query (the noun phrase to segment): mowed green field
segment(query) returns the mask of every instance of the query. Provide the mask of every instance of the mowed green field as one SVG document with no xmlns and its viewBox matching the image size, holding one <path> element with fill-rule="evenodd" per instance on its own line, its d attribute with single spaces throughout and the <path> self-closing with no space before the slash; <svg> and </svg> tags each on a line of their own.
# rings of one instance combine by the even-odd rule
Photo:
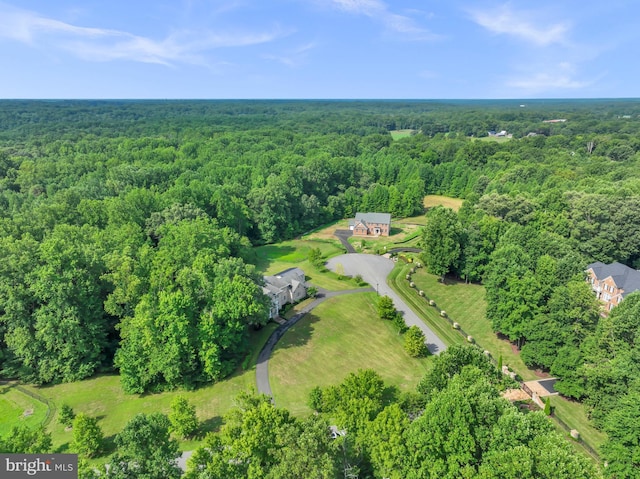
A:
<svg viewBox="0 0 640 479">
<path fill-rule="evenodd" d="M 409 137 L 413 135 L 417 132 L 417 130 L 411 129 L 403 129 L 399 130 L 391 130 L 390 133 L 392 137 L 393 140 L 398 140 L 404 138 Z"/>
<path fill-rule="evenodd" d="M 44 420 L 47 413 L 47 405 L 18 390 L 11 384 L 0 385 L 0 436 L 6 435 L 15 426 L 22 424 L 32 427 L 38 427 Z"/>
<path fill-rule="evenodd" d="M 289 410 L 296 415 L 306 415 L 312 412 L 307 405 L 308 394 L 315 385 L 323 387 L 340 383 L 347 375 L 360 369 L 370 368 L 378 372 L 387 385 L 394 386 L 401 391 L 414 390 L 419 381 L 430 368 L 430 358 L 414 359 L 404 351 L 402 337 L 395 332 L 389 322 L 379 319 L 375 310 L 376 293 L 360 293 L 330 299 L 320 305 L 289 330 L 279 342 L 269 363 L 269 376 L 276 404 Z"/>
<path fill-rule="evenodd" d="M 245 371 L 239 369 L 236 373 L 222 381 L 193 391 L 178 390 L 155 394 L 133 395 L 125 394 L 120 384 L 120 378 L 116 375 L 103 375 L 77 382 L 37 388 L 24 386 L 53 401 L 59 411 L 61 404 L 69 404 L 76 413 L 82 412 L 99 419 L 99 424 L 108 440 L 112 440 L 115 435 L 122 430 L 128 421 L 138 413 L 169 412 L 171 402 L 176 395 L 184 395 L 195 407 L 199 419 L 203 424 L 203 432 L 215 430 L 220 426 L 224 414 L 233 406 L 235 397 L 242 392 L 255 390 L 255 364 L 259 351 L 278 324 L 271 323 L 259 331 L 251 333 L 252 353 L 251 366 Z M 62 451 L 66 451 L 72 439 L 72 432 L 68 431 L 54 419 L 47 428 L 52 434 L 54 448 Z M 182 450 L 191 450 L 201 443 L 201 439 L 182 441 L 180 445 Z"/>
<path fill-rule="evenodd" d="M 538 379 L 535 373 L 528 368 L 521 359 L 518 353 L 513 350 L 511 343 L 505 340 L 499 339 L 493 331 L 490 322 L 486 318 L 486 310 L 485 291 L 483 286 L 474 284 L 466 284 L 462 282 L 447 280 L 442 284 L 437 276 L 427 273 L 424 268 L 420 268 L 412 277 L 412 281 L 416 284 L 416 290 L 423 290 L 427 298 L 435 300 L 437 307 L 433 309 L 437 312 L 444 310 L 453 321 L 458 322 L 465 331 L 483 348 L 490 351 L 497 360 L 501 354 L 503 358 L 503 364 L 508 365 L 518 372 L 526 380 Z M 444 318 L 438 320 L 448 328 L 452 328 Z M 406 266 L 400 275 L 402 279 L 410 266 Z"/>
</svg>

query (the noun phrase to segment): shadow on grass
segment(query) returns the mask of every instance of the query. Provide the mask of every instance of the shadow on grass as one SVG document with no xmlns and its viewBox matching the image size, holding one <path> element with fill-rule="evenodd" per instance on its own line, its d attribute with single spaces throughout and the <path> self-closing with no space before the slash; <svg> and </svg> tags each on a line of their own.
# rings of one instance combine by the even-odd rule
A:
<svg viewBox="0 0 640 479">
<path fill-rule="evenodd" d="M 223 423 L 223 420 L 221 416 L 215 416 L 205 420 L 201 422 L 196 435 L 197 439 L 203 439 L 208 433 L 218 432 Z"/>
<path fill-rule="evenodd" d="M 316 322 L 320 321 L 320 318 L 312 313 L 307 313 L 295 324 L 287 330 L 277 344 L 276 349 L 294 348 L 306 345 L 311 339 L 315 330 L 314 325 Z"/>
</svg>

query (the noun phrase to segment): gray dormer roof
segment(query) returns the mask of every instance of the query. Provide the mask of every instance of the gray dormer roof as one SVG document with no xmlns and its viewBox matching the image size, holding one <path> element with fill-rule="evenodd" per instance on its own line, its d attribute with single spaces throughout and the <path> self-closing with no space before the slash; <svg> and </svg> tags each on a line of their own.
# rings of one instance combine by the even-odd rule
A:
<svg viewBox="0 0 640 479">
<path fill-rule="evenodd" d="M 623 264 L 616 262 L 608 265 L 601 262 L 596 262 L 588 265 L 587 269 L 591 269 L 598 280 L 604 280 L 610 276 L 618 288 L 624 290 L 623 297 L 635 291 L 640 290 L 640 272 Z"/>
</svg>

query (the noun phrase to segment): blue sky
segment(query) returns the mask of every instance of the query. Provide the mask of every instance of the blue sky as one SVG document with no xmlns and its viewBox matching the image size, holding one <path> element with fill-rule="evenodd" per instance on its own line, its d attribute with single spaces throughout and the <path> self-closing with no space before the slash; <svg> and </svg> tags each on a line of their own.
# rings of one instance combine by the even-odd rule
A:
<svg viewBox="0 0 640 479">
<path fill-rule="evenodd" d="M 0 0 L 0 98 L 421 98 L 575 98 L 638 97 L 640 30 L 638 23 L 640 4 L 637 0 L 547 0 L 529 1 L 421 0 L 155 0 Z"/>
</svg>

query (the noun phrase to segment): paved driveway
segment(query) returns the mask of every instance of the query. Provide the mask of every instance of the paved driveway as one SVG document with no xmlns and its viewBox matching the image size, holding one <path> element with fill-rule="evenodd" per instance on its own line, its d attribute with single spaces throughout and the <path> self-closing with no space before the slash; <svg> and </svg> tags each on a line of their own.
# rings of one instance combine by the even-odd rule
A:
<svg viewBox="0 0 640 479">
<path fill-rule="evenodd" d="M 341 264 L 346 275 L 354 276 L 358 274 L 382 295 L 391 297 L 397 310 L 403 314 L 405 322 L 409 327 L 415 325 L 419 327 L 425 334 L 427 345 L 431 353 L 437 354 L 446 349 L 444 342 L 421 320 L 387 284 L 386 279 L 388 275 L 394 267 L 394 262 L 382 256 L 358 253 L 343 255 L 331 258 L 327 263 L 328 268 L 335 271 L 336 265 Z"/>
</svg>

